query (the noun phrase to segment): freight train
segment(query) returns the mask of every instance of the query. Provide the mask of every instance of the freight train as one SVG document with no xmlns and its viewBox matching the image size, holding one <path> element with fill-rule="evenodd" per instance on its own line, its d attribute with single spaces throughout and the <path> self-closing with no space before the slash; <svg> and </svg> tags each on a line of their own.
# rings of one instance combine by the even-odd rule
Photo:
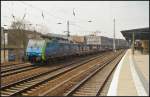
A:
<svg viewBox="0 0 150 97">
<path fill-rule="evenodd" d="M 112 50 L 113 48 L 113 39 L 109 38 L 105 38 L 105 39 L 104 43 L 98 44 L 90 44 L 84 43 L 80 44 L 76 43 L 72 43 L 72 42 L 65 39 L 30 39 L 28 43 L 26 51 L 26 55 L 28 60 L 33 63 L 38 62 L 47 62 L 47 60 L 61 58 L 61 57 L 65 57 L 77 55 L 84 55 L 91 54 L 103 51 Z M 124 40 L 116 39 L 117 42 L 117 40 L 119 41 L 117 45 L 116 43 L 116 49 L 128 48 L 127 47 L 127 42 Z M 103 42 L 104 39 L 100 41 Z"/>
</svg>

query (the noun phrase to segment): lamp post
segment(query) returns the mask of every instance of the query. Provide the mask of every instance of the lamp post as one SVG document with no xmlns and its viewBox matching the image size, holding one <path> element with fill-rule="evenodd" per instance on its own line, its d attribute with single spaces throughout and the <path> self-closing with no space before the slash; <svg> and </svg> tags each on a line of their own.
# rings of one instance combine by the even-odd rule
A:
<svg viewBox="0 0 150 97">
<path fill-rule="evenodd" d="M 135 33 L 133 31 L 132 36 L 132 53 L 134 56 L 134 49 L 135 37 Z"/>
<path fill-rule="evenodd" d="M 69 20 L 67 20 L 67 31 L 63 31 L 66 32 L 67 32 L 67 37 L 69 42 L 70 42 L 69 37 L 70 37 L 69 24 Z M 59 22 L 59 23 L 56 24 L 63 24 Z"/>
<path fill-rule="evenodd" d="M 69 27 L 69 19 L 67 22 L 67 33 L 68 31 L 67 36 L 69 40 L 70 35 L 69 32 L 70 34 Z"/>
<path fill-rule="evenodd" d="M 69 32 L 70 29 L 69 28 L 70 24 L 68 19 L 67 21 L 67 31 L 63 31 L 66 32 L 67 32 L 67 37 L 70 43 L 69 36 L 70 38 L 70 30 Z M 90 20 L 87 22 L 91 23 L 93 21 Z M 58 23 L 56 24 L 63 24 L 60 22 Z"/>
<path fill-rule="evenodd" d="M 90 20 L 87 22 L 91 23 L 93 21 Z"/>
<path fill-rule="evenodd" d="M 4 33 L 4 63 L 6 60 L 6 51 L 5 53 L 6 44 L 5 33 L 7 32 L 4 32 L 4 27 L 2 30 L 2 33 Z M 4 25 L 2 26 L 6 26 L 8 25 Z"/>
<path fill-rule="evenodd" d="M 114 52 L 116 52 L 116 48 L 115 41 L 115 17 L 114 20 L 114 33 L 113 44 L 113 48 Z"/>
</svg>

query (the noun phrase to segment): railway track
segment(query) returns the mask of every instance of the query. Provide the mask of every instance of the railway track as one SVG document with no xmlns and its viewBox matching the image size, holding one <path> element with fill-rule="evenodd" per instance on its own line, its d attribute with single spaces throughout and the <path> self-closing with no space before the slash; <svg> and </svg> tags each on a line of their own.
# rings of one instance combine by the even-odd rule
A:
<svg viewBox="0 0 150 97">
<path fill-rule="evenodd" d="M 96 69 L 96 68 L 100 66 L 100 65 L 97 65 L 91 66 L 91 63 L 92 61 L 88 61 L 90 62 L 84 63 L 83 62 L 81 67 L 81 62 L 79 66 L 75 68 L 76 67 L 72 67 L 72 69 L 68 70 L 67 68 L 61 69 L 60 69 L 57 71 L 51 73 L 51 74 L 44 77 L 39 78 L 39 76 L 37 79 L 33 80 L 28 80 L 28 81 L 21 84 L 21 83 L 16 85 L 16 86 L 9 87 L 9 90 L 8 88 L 2 89 L 2 95 L 6 95 L 8 96 L 13 95 L 11 96 L 18 95 L 28 95 L 30 96 L 37 95 L 35 96 L 39 95 L 38 93 L 40 93 L 40 95 L 57 95 L 57 94 L 58 93 L 62 93 L 57 91 L 58 88 L 59 89 L 61 89 L 61 91 L 62 91 L 68 88 L 66 88 L 62 90 L 63 89 L 59 87 L 64 84 L 64 85 L 68 83 L 67 82 L 71 80 L 72 79 L 76 80 L 73 78 L 78 75 L 78 76 L 82 75 L 82 77 L 85 76 L 89 75 L 89 73 Z M 109 55 L 109 59 L 107 55 L 108 55 L 108 52 L 107 54 L 106 53 L 104 57 L 104 55 L 96 60 L 97 59 L 93 60 L 94 61 L 100 63 L 101 65 L 105 63 L 104 62 L 105 60 L 105 62 L 109 60 L 110 60 L 111 57 L 113 57 L 113 55 L 110 57 Z M 50 88 L 51 90 L 51 93 L 53 94 L 47 94 L 47 93 L 41 94 L 44 92 L 48 89 Z M 103 61 L 99 62 L 100 59 L 103 59 Z M 55 92 L 56 90 L 57 92 L 56 94 L 55 94 L 54 90 Z M 87 74 L 86 70 L 89 72 Z M 68 86 L 72 86 L 74 85 L 70 85 Z M 61 83 L 58 85 L 56 84 Z M 52 87 L 54 88 L 51 89 L 51 87 Z M 69 78 L 70 76 L 71 78 L 71 79 Z M 80 77 L 78 78 L 79 80 L 80 78 Z M 67 81 L 65 80 L 68 79 Z M 50 91 L 47 92 L 49 93 Z M 68 68 L 70 68 L 69 66 Z M 88 68 L 86 69 L 84 68 Z M 83 75 L 81 74 L 83 73 Z M 47 87 L 48 85 L 49 87 Z"/>
<path fill-rule="evenodd" d="M 9 76 L 15 74 L 19 73 L 30 70 L 38 68 L 40 68 L 40 67 L 36 65 L 32 65 L 31 63 L 22 63 L 20 64 L 16 64 L 2 67 L 1 70 L 1 77 Z"/>
<path fill-rule="evenodd" d="M 23 64 L 25 62 L 13 62 L 9 63 L 4 63 L 6 64 L 2 63 L 1 66 L 2 67 L 6 67 L 14 65 Z"/>
<path fill-rule="evenodd" d="M 117 58 L 111 60 L 114 60 L 109 62 L 111 63 L 107 63 L 102 66 L 96 70 L 92 73 L 77 84 L 72 88 L 66 91 L 65 92 L 63 95 L 64 96 L 102 96 L 101 92 L 104 86 L 108 79 L 111 75 L 115 68 L 117 63 L 118 63 L 124 54 L 123 52 L 121 55 L 117 56 Z"/>
<path fill-rule="evenodd" d="M 70 75 L 67 79 L 66 76 L 62 79 L 66 79 L 64 81 L 60 81 L 60 79 L 56 81 L 54 82 L 52 81 L 49 82 L 49 84 L 46 84 L 45 87 L 43 86 L 44 87 L 42 90 L 42 87 L 39 91 L 37 90 L 31 93 L 28 94 L 31 95 L 32 95 L 32 93 L 36 95 L 43 96 L 60 96 L 64 95 L 66 91 L 67 91 L 74 86 L 79 83 L 83 81 L 84 79 L 85 78 L 90 75 L 94 72 L 97 71 L 97 68 L 100 68 L 104 66 L 104 64 L 108 64 L 112 59 L 113 57 L 114 59 L 114 55 L 113 54 L 109 54 L 109 55 L 106 56 L 108 57 L 104 56 L 106 57 L 102 56 L 104 57 L 100 59 L 102 60 L 98 63 L 94 63 L 93 66 L 89 66 L 88 68 L 86 67 L 84 67 L 84 71 L 82 67 L 81 71 L 79 70 L 78 69 L 75 73 L 73 72 L 72 71 L 72 75 Z M 44 88 L 48 87 L 49 85 L 49 89 L 46 91 L 47 90 L 43 91 L 44 89 Z M 55 83 L 55 86 L 54 87 L 52 83 Z M 118 55 L 117 53 L 116 57 Z M 56 84 L 55 82 L 56 82 L 58 83 Z M 91 65 L 93 64 L 88 64 Z M 59 83 L 61 84 L 58 84 Z"/>
<path fill-rule="evenodd" d="M 20 64 L 16 64 L 8 66 L 2 67 L 1 70 L 1 77 L 9 76 L 15 74 L 19 73 L 30 70 L 37 68 L 38 68 L 38 66 L 34 66 L 30 63 L 22 63 Z"/>
<path fill-rule="evenodd" d="M 33 65 L 29 63 L 21 63 L 19 64 L 14 64 L 7 66 L 2 66 L 1 69 L 1 73 L 3 73 L 16 70 L 19 69 L 20 69 L 31 66 Z"/>
<path fill-rule="evenodd" d="M 26 66 L 22 68 L 18 68 L 6 71 L 1 73 L 1 77 L 9 76 L 15 74 L 23 72 L 34 69 L 39 68 L 39 66 L 35 66 L 29 65 L 31 66 Z"/>
<path fill-rule="evenodd" d="M 102 88 L 100 92 L 100 95 L 98 96 L 107 96 L 108 91 L 112 80 L 113 78 L 114 73 L 116 68 L 115 68 L 111 74 Z"/>
<path fill-rule="evenodd" d="M 22 81 L 27 79 L 31 77 L 31 78 L 34 77 L 39 76 L 43 74 L 49 73 L 50 72 L 54 70 L 52 69 L 57 70 L 55 69 L 59 68 L 57 69 L 62 68 L 68 65 L 74 64 L 81 61 L 86 60 L 90 58 L 95 57 L 95 59 L 97 55 L 93 55 L 91 56 L 83 57 L 79 59 L 78 58 L 76 59 L 72 59 L 68 61 L 70 62 L 54 64 L 51 66 L 47 65 L 45 66 L 41 66 L 41 67 L 30 70 L 29 70 L 15 74 L 7 76 L 2 77 L 1 80 L 1 87 L 9 86 L 9 85 Z"/>
<path fill-rule="evenodd" d="M 22 85 L 24 83 L 28 83 L 28 88 L 30 88 L 29 85 L 30 87 L 32 80 L 34 82 L 35 79 L 38 79 L 39 82 L 41 80 L 37 78 L 40 76 L 42 76 L 47 74 L 53 71 L 58 70 L 57 72 L 58 72 L 60 68 L 64 68 L 64 73 L 66 69 L 67 70 L 67 66 L 65 69 L 65 65 L 64 67 L 56 68 L 55 66 L 55 70 L 53 67 L 53 70 L 52 68 L 50 72 L 50 69 L 48 72 L 42 73 L 38 75 L 30 76 L 30 78 L 26 78 L 15 82 L 10 84 L 3 85 L 1 88 L 2 91 L 1 92 L 2 96 L 7 94 L 7 96 L 12 95 L 16 95 L 14 94 L 21 93 L 19 91 L 16 93 L 12 92 L 14 93 L 11 92 L 14 91 L 17 89 L 19 88 L 13 88 L 19 85 L 20 83 Z M 94 58 L 92 58 L 87 61 L 95 60 L 94 59 Z M 24 89 L 22 87 L 21 91 Z M 86 61 L 88 60 L 84 61 L 84 62 L 88 62 Z M 8 91 L 9 89 L 9 93 Z"/>
</svg>

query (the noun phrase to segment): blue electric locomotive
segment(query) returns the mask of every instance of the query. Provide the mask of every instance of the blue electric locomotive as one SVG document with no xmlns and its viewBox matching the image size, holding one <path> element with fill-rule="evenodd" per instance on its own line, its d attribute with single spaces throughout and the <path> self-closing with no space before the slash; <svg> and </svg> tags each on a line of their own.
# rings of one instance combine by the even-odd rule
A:
<svg viewBox="0 0 150 97">
<path fill-rule="evenodd" d="M 39 39 L 41 40 L 30 39 L 32 40 L 29 40 L 28 45 L 26 50 L 26 54 L 29 61 L 34 62 L 43 62 L 48 60 L 49 59 L 61 57 L 74 55 L 77 54 L 78 54 L 79 49 L 79 45 L 77 44 L 73 44 L 65 41 L 65 42 L 61 40 L 61 41 L 56 39 L 48 40 Z"/>
<path fill-rule="evenodd" d="M 61 40 L 57 39 L 53 38 L 55 39 L 30 39 L 28 43 L 27 50 L 26 48 L 26 53 L 27 57 L 30 62 L 44 62 L 48 60 L 49 59 L 53 59 L 67 56 L 78 55 L 82 55 L 87 54 L 96 53 L 100 51 L 104 51 L 111 50 L 113 49 L 112 42 L 113 40 L 111 39 L 105 39 L 104 44 L 96 45 L 82 44 L 76 44 L 72 43 L 67 40 Z M 116 40 L 119 41 L 117 45 L 116 44 L 116 49 L 125 48 L 126 44 L 126 41 L 124 40 Z M 106 42 L 106 40 L 107 40 L 109 44 L 105 44 Z"/>
</svg>

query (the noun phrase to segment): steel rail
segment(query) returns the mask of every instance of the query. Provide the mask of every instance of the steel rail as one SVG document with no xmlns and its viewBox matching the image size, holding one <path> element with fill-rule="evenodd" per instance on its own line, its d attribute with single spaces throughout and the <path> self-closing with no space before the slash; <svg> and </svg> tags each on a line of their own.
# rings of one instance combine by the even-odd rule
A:
<svg viewBox="0 0 150 97">
<path fill-rule="evenodd" d="M 72 96 L 75 92 L 76 91 L 80 88 L 90 79 L 104 68 L 109 64 L 113 62 L 115 59 L 120 58 L 121 60 L 122 55 L 122 52 L 121 54 L 118 58 L 118 56 L 116 56 L 102 65 L 102 66 L 97 69 L 88 76 L 86 77 L 77 84 L 74 86 L 72 86 L 74 87 L 70 89 L 72 90 L 70 90 L 62 96 Z M 99 96 L 100 92 L 104 85 L 107 80 L 115 68 L 115 66 L 111 71 L 110 73 L 105 80 L 103 84 L 98 90 L 96 94 L 97 95 L 92 95 L 95 96 Z M 119 54 L 118 53 L 118 55 L 119 55 Z M 120 56 L 121 56 L 121 57 L 120 57 Z"/>
<path fill-rule="evenodd" d="M 64 68 L 72 64 L 75 64 L 75 63 L 72 63 L 68 65 L 65 65 L 66 66 L 60 67 L 60 68 L 57 68 L 53 70 L 48 72 L 46 72 L 39 75 L 33 76 L 29 78 L 23 79 L 22 80 L 12 83 L 8 85 L 2 86 L 1 90 L 3 91 L 4 90 L 10 88 L 16 85 L 16 84 L 22 83 L 26 81 L 28 81 L 34 79 L 34 78 L 38 78 L 39 76 L 42 76 L 44 75 L 52 72 L 61 69 L 61 68 Z M 72 68 L 70 70 L 74 68 L 76 68 L 82 64 L 84 64 L 90 61 L 95 59 L 96 58 L 100 57 L 101 55 L 100 56 L 96 56 L 95 58 L 92 58 L 87 61 L 87 60 L 85 62 L 83 62 L 80 64 Z M 22 92 L 23 91 L 27 90 L 28 89 L 32 87 L 28 87 L 27 89 L 21 91 L 19 91 L 17 93 L 12 94 L 12 96 Z M 58 76 L 58 74 L 53 76 L 54 77 Z M 63 74 L 65 71 L 59 74 Z M 47 80 L 51 79 L 52 77 L 48 79 Z M 42 83 L 42 80 L 41 83 Z M 39 84 L 41 84 L 39 83 Z M 67 71 L 66 72 L 67 72 Z M 46 80 L 45 80 L 46 81 Z M 37 84 L 36 84 L 37 85 Z M 33 86 L 32 86 L 33 87 Z"/>
</svg>

